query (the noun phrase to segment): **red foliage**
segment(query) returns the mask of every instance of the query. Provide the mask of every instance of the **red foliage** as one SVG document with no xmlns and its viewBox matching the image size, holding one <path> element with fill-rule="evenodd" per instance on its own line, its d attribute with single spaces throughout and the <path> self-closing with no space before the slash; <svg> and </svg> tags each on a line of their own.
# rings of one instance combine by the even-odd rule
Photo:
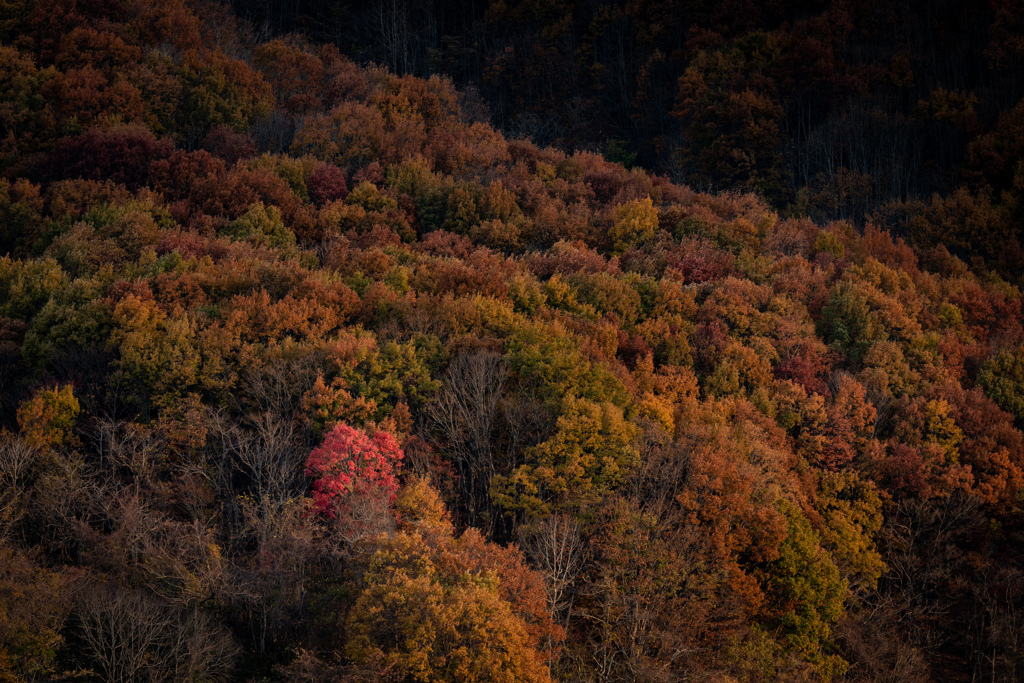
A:
<svg viewBox="0 0 1024 683">
<path fill-rule="evenodd" d="M 652 351 L 649 344 L 642 336 L 636 335 L 631 335 L 620 329 L 618 331 L 618 343 L 616 352 L 616 356 L 621 360 L 631 369 L 635 369 L 637 365 L 638 360 L 652 354 Z"/>
<path fill-rule="evenodd" d="M 318 166 L 309 177 L 307 184 L 310 197 L 315 204 L 322 205 L 332 201 L 344 199 L 348 194 L 348 190 L 342 170 L 332 163 L 323 163 Z"/>
<path fill-rule="evenodd" d="M 585 153 L 578 154 L 573 158 L 580 162 L 584 170 L 583 180 L 593 191 L 598 201 L 606 204 L 619 193 L 626 179 L 627 174 L 621 166 L 607 162 L 601 156 Z"/>
<path fill-rule="evenodd" d="M 820 376 L 822 368 L 810 358 L 802 354 L 782 360 L 774 369 L 775 375 L 781 379 L 789 379 L 802 386 L 810 393 L 826 394 L 827 386 Z"/>
<path fill-rule="evenodd" d="M 239 166 L 230 171 L 223 177 L 210 177 L 199 179 L 193 185 L 191 201 L 206 214 L 233 219 L 245 213 L 253 203 L 261 201 L 267 206 L 275 206 L 279 208 L 286 221 L 290 222 L 300 203 L 298 199 L 287 182 L 266 168 L 246 169 Z"/>
<path fill-rule="evenodd" d="M 108 180 L 122 184 L 134 190 L 146 184 L 149 177 L 149 168 L 153 162 L 171 157 L 173 146 L 169 141 L 157 139 L 148 129 L 132 126 L 112 129 L 107 131 L 92 130 L 72 138 L 65 138 L 57 142 L 49 157 L 48 181 L 72 178 L 82 178 L 92 180 Z"/>
<path fill-rule="evenodd" d="M 89 127 L 101 119 L 117 117 L 121 121 L 137 122 L 146 119 L 147 105 L 140 89 L 127 80 L 111 79 L 89 64 L 80 68 L 73 68 L 58 73 L 42 87 L 41 93 L 48 101 L 58 119 L 68 125 L 77 124 Z"/>
<path fill-rule="evenodd" d="M 686 283 L 702 283 L 721 279 L 732 273 L 734 269 L 734 257 L 727 252 L 715 248 L 706 242 L 693 240 L 684 240 L 679 246 L 666 254 L 666 275 L 676 280 Z"/>
<path fill-rule="evenodd" d="M 435 257 L 464 259 L 474 250 L 474 245 L 469 238 L 442 230 L 436 230 L 425 235 L 414 247 L 418 251 Z"/>
<path fill-rule="evenodd" d="M 370 438 L 364 431 L 339 423 L 327 435 L 322 445 L 311 452 L 307 460 L 305 470 L 307 475 L 315 478 L 313 486 L 313 509 L 318 513 L 334 519 L 336 507 L 352 494 L 364 494 L 378 491 L 386 494 L 389 500 L 394 500 L 398 486 L 396 471 L 403 457 L 403 453 L 394 437 L 387 432 L 378 431 Z"/>
<path fill-rule="evenodd" d="M 353 176 L 352 181 L 354 187 L 364 182 L 369 182 L 376 185 L 381 185 L 385 179 L 383 169 L 380 163 L 376 161 L 373 161 L 357 171 Z"/>
<path fill-rule="evenodd" d="M 885 487 L 891 491 L 902 492 L 916 497 L 925 498 L 931 497 L 934 493 L 933 489 L 926 476 L 926 463 L 920 449 L 904 444 L 895 444 L 888 455 L 876 463 L 876 476 Z"/>
<path fill-rule="evenodd" d="M 487 248 L 477 248 L 461 260 L 447 259 L 417 269 L 411 282 L 415 289 L 425 292 L 463 294 L 478 294 L 503 298 L 508 293 L 508 281 L 516 274 L 515 265 L 494 255 Z"/>
<path fill-rule="evenodd" d="M 959 444 L 960 458 L 964 464 L 970 466 L 975 482 L 972 490 L 997 512 L 1005 512 L 1012 509 L 1024 482 L 1024 435 L 1014 427 L 1013 418 L 985 396 L 980 387 L 967 391 L 955 384 L 946 384 L 934 393 L 949 401 L 956 424 L 964 431 L 964 440 Z"/>
<path fill-rule="evenodd" d="M 153 283 L 154 293 L 153 298 L 160 303 L 165 310 L 172 311 L 176 308 L 185 309 L 207 305 L 208 298 L 199 280 L 193 273 L 161 273 Z"/>
<path fill-rule="evenodd" d="M 280 40 L 273 40 L 259 47 L 256 52 L 255 63 L 274 91 L 278 104 L 292 114 L 301 114 L 320 109 L 323 105 L 317 94 L 321 89 L 324 72 L 324 65 L 318 57 Z"/>
<path fill-rule="evenodd" d="M 225 164 L 209 152 L 202 150 L 191 152 L 177 150 L 167 158 L 153 162 L 150 167 L 151 186 L 156 190 L 163 193 L 167 200 L 187 198 L 196 179 L 217 178 L 222 177 L 226 172 Z"/>
<path fill-rule="evenodd" d="M 251 137 L 247 134 L 234 131 L 230 126 L 222 124 L 214 127 L 206 137 L 203 143 L 203 148 L 211 154 L 224 160 L 228 167 L 232 166 L 240 160 L 256 156 L 257 152 L 256 147 Z"/>
<path fill-rule="evenodd" d="M 526 260 L 526 265 L 537 277 L 545 279 L 550 277 L 556 273 L 567 275 L 579 273 L 596 273 L 607 272 L 611 274 L 616 274 L 620 272 L 617 258 L 607 259 L 596 250 L 589 247 L 582 240 L 572 242 L 562 241 L 557 242 L 547 253 L 530 255 Z"/>
<path fill-rule="evenodd" d="M 968 327 L 973 337 L 982 344 L 996 340 L 1007 346 L 1018 344 L 1024 336 L 1021 324 L 1021 305 L 1019 299 L 1008 299 L 1003 292 L 997 290 L 987 291 L 978 283 L 968 283 L 962 292 L 950 297 L 950 302 L 955 304 L 963 313 L 964 322 Z"/>
<path fill-rule="evenodd" d="M 106 295 L 106 299 L 112 303 L 116 303 L 129 296 L 133 296 L 140 301 L 153 301 L 154 297 L 151 289 L 148 283 L 136 281 L 132 282 L 125 280 L 119 280 L 111 285 L 108 289 Z"/>
</svg>

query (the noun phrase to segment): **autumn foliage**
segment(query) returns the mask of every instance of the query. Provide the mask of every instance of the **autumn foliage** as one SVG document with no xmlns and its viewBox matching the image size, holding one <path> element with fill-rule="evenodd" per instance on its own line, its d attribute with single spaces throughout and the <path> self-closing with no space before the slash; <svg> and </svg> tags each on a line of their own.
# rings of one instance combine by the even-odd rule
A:
<svg viewBox="0 0 1024 683">
<path fill-rule="evenodd" d="M 750 27 L 717 10 L 696 18 L 717 28 L 663 35 L 694 7 L 604 3 L 586 27 L 558 7 L 496 2 L 480 21 L 538 32 L 542 43 L 480 59 L 497 102 L 438 74 L 422 79 L 401 70 L 422 44 L 373 64 L 298 35 L 262 36 L 223 6 L 170 0 L 108 1 L 0 0 L 0 680 L 24 681 L 90 675 L 111 680 L 456 681 L 833 681 L 1018 680 L 1024 568 L 1017 545 L 1024 523 L 1024 307 L 1012 233 L 1020 218 L 1018 108 L 1000 116 L 965 93 L 920 84 L 931 79 L 903 49 L 878 64 L 843 62 L 845 36 L 871 42 L 872 4 L 797 12 L 743 5 Z M 557 148 L 546 140 L 572 141 L 522 105 L 581 77 L 621 93 L 637 130 L 649 130 L 652 102 L 661 102 L 660 172 L 642 169 L 628 144 Z M 881 167 L 829 155 L 863 148 L 844 126 L 882 136 L 893 102 L 916 137 L 957 132 L 968 169 L 944 194 L 880 197 Z M 608 51 L 661 6 L 642 45 L 687 41 L 636 69 L 648 74 L 636 94 L 606 72 Z M 429 73 L 456 69 L 515 34 L 435 48 Z M 1013 63 L 1014 10 L 991 6 L 1001 37 L 982 58 Z M 825 101 L 883 80 L 885 100 L 859 109 Z M 507 113 L 510 101 L 523 107 L 498 130 L 488 124 L 487 104 Z M 363 44 L 368 52 L 401 46 L 389 32 Z M 587 35 L 567 63 L 561 51 L 579 31 Z M 595 102 L 561 98 L 579 114 Z"/>
<path fill-rule="evenodd" d="M 322 444 L 311 451 L 305 465 L 306 474 L 313 478 L 313 508 L 317 512 L 333 518 L 335 505 L 343 504 L 348 496 L 377 493 L 393 500 L 398 488 L 397 476 L 403 455 L 394 437 L 386 432 L 377 430 L 371 438 L 363 431 L 344 424 L 338 424 L 326 435 Z"/>
</svg>

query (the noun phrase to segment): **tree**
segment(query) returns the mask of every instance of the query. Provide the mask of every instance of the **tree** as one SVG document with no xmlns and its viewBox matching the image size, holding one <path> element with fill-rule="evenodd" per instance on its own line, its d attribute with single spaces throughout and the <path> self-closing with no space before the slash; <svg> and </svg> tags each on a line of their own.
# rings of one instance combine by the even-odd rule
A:
<svg viewBox="0 0 1024 683">
<path fill-rule="evenodd" d="M 125 185 L 133 191 L 147 184 L 150 165 L 168 158 L 173 153 L 173 145 L 167 140 L 158 140 L 147 128 L 140 126 L 124 126 L 104 131 L 96 128 L 73 138 L 65 138 L 58 141 L 49 156 L 48 181 L 70 178 L 81 178 L 93 180 L 108 180 Z"/>
<path fill-rule="evenodd" d="M 622 253 L 632 246 L 637 246 L 652 239 L 658 229 L 658 216 L 650 197 L 638 200 L 634 200 L 617 206 L 613 209 L 612 225 L 608 233 L 613 241 L 615 253 Z"/>
<path fill-rule="evenodd" d="M 472 528 L 457 539 L 436 494 L 423 480 L 416 479 L 399 496 L 398 506 L 403 512 L 402 529 L 395 535 L 379 537 L 367 550 L 368 556 L 361 562 L 366 568 L 358 583 L 359 592 L 347 619 L 346 655 L 360 667 L 382 669 L 409 681 L 512 683 L 516 681 L 545 682 L 552 680 L 540 649 L 556 647 L 561 638 L 561 629 L 551 624 L 540 577 L 527 566 L 518 550 L 489 544 Z"/>
<path fill-rule="evenodd" d="M 563 615 L 571 608 L 573 601 L 573 585 L 583 568 L 586 553 L 579 523 L 569 515 L 562 514 L 549 516 L 531 525 L 521 526 L 519 530 L 520 544 L 544 578 L 550 610 L 555 615 Z"/>
<path fill-rule="evenodd" d="M 126 683 L 142 680 L 174 680 L 196 682 L 207 680 L 228 680 L 238 650 L 228 632 L 203 612 L 186 613 L 141 592 L 104 586 L 94 586 L 76 611 L 77 634 L 82 640 L 81 653 L 86 663 L 95 667 L 105 679 L 114 683 Z"/>
<path fill-rule="evenodd" d="M 456 355 L 446 370 L 442 387 L 428 406 L 427 416 L 439 437 L 439 446 L 454 460 L 459 472 L 464 504 L 468 507 L 467 522 L 477 527 L 493 521 L 489 493 L 490 481 L 499 471 L 499 464 L 495 454 L 494 431 L 497 424 L 507 371 L 500 355 L 486 350 Z"/>
<path fill-rule="evenodd" d="M 831 293 L 828 302 L 822 312 L 822 317 L 818 325 L 818 333 L 837 350 L 847 355 L 855 364 L 860 362 L 873 344 L 887 339 L 887 334 L 877 312 L 871 309 L 866 298 L 855 286 L 845 282 L 836 286 Z"/>
<path fill-rule="evenodd" d="M 339 200 L 344 200 L 349 193 L 345 182 L 344 174 L 338 167 L 331 163 L 321 163 L 314 170 L 307 181 L 310 197 L 316 204 L 320 205 Z"/>
<path fill-rule="evenodd" d="M 610 403 L 594 403 L 569 395 L 564 400 L 554 436 L 526 452 L 526 462 L 507 476 L 496 476 L 492 483 L 492 495 L 499 504 L 508 509 L 522 511 L 527 518 L 541 518 L 558 511 L 577 511 L 596 502 L 624 481 L 640 455 L 636 446 L 640 430 L 624 418 L 622 410 Z"/>
<path fill-rule="evenodd" d="M 361 167 L 377 159 L 381 150 L 385 133 L 383 117 L 378 109 L 361 104 L 346 102 L 335 107 L 329 113 L 315 115 L 307 120 L 303 126 L 296 134 L 291 147 L 292 151 L 299 154 L 310 154 L 324 161 L 333 163 L 350 171 Z"/>
<path fill-rule="evenodd" d="M 313 509 L 318 513 L 334 519 L 340 509 L 351 502 L 350 498 L 367 495 L 383 497 L 393 503 L 398 488 L 397 473 L 403 454 L 392 434 L 379 430 L 371 437 L 361 430 L 339 423 L 326 436 L 323 443 L 311 452 L 306 462 L 306 475 L 314 478 L 313 489 Z"/>
<path fill-rule="evenodd" d="M 782 138 L 780 123 L 784 112 L 775 97 L 775 84 L 768 73 L 781 51 L 777 36 L 760 31 L 755 31 L 718 50 L 699 52 L 678 81 L 678 93 L 674 115 L 686 121 L 685 144 L 678 152 L 687 168 L 692 169 L 687 181 L 702 187 L 724 186 L 758 191 L 773 199 L 780 199 L 785 189 L 780 169 L 782 158 Z"/>
<path fill-rule="evenodd" d="M 57 655 L 63 644 L 62 627 L 70 611 L 72 590 L 69 572 L 52 571 L 37 564 L 32 557 L 0 541 L 0 680 L 7 681 L 39 680 L 57 674 Z"/>
<path fill-rule="evenodd" d="M 17 418 L 25 441 L 34 448 L 43 449 L 62 446 L 73 438 L 72 432 L 81 409 L 70 385 L 59 388 L 55 387 L 38 391 L 33 398 L 26 401 L 19 407 Z"/>
<path fill-rule="evenodd" d="M 978 375 L 978 384 L 985 390 L 985 394 L 1004 410 L 1015 416 L 1019 424 L 1024 424 L 1024 346 L 1016 349 L 1000 351 L 997 356 L 987 361 L 982 367 Z"/>
<path fill-rule="evenodd" d="M 840 617 L 848 586 L 829 556 L 819 545 L 819 539 L 802 513 L 790 504 L 782 504 L 788 523 L 788 532 L 779 549 L 779 556 L 766 569 L 765 581 L 768 593 L 772 601 L 765 611 L 769 623 L 778 629 L 787 647 L 799 653 L 813 664 L 822 678 L 827 680 L 846 671 L 846 662 L 837 655 L 829 654 L 830 625 Z"/>
</svg>

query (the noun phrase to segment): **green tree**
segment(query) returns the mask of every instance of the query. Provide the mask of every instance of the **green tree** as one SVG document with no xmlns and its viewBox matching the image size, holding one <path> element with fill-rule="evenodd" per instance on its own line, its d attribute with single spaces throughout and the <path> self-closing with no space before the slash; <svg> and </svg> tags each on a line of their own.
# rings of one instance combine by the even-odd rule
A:
<svg viewBox="0 0 1024 683">
<path fill-rule="evenodd" d="M 775 97 L 775 86 L 768 72 L 781 52 L 778 37 L 761 31 L 755 31 L 718 50 L 698 52 L 678 81 L 678 92 L 674 114 L 685 122 L 684 144 L 677 152 L 690 172 L 689 181 L 698 186 L 721 186 L 759 191 L 771 199 L 781 199 L 785 190 L 781 169 L 783 140 L 780 127 L 784 111 Z"/>
<path fill-rule="evenodd" d="M 530 517 L 543 517 L 557 510 L 578 509 L 594 503 L 622 483 L 639 458 L 638 441 L 640 429 L 625 419 L 621 409 L 610 403 L 594 403 L 570 395 L 565 397 L 555 433 L 551 438 L 527 451 L 526 462 L 507 476 L 494 477 L 491 494 L 499 504 L 511 510 L 520 510 Z"/>
<path fill-rule="evenodd" d="M 830 294 L 828 302 L 822 311 L 822 316 L 818 326 L 818 334 L 835 349 L 845 354 L 856 363 L 860 363 L 873 344 L 884 340 L 888 337 L 884 327 L 876 311 L 872 310 L 865 296 L 849 283 L 843 282 L 836 286 Z"/>
<path fill-rule="evenodd" d="M 986 395 L 1001 408 L 1014 415 L 1019 424 L 1024 422 L 1024 345 L 1013 350 L 1001 350 L 996 357 L 989 360 L 983 365 L 978 375 L 978 383 L 984 390 Z"/>
<path fill-rule="evenodd" d="M 841 617 L 848 587 L 836 566 L 825 550 L 821 548 L 819 537 L 803 514 L 789 502 L 781 501 L 780 506 L 787 519 L 788 532 L 779 549 L 779 557 L 765 567 L 763 582 L 771 599 L 765 624 L 777 629 L 788 649 L 797 653 L 814 665 L 820 676 L 826 680 L 845 672 L 847 664 L 840 656 L 829 653 L 831 632 L 830 625 Z"/>
</svg>

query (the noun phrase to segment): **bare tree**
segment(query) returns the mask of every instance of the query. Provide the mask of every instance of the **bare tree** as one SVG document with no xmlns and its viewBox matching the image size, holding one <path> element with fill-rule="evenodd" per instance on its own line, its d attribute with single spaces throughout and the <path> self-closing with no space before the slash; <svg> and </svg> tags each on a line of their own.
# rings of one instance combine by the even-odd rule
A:
<svg viewBox="0 0 1024 683">
<path fill-rule="evenodd" d="M 28 486 L 31 470 L 37 458 L 37 451 L 24 442 L 21 438 L 0 438 L 0 542 L 6 540 L 12 529 L 24 515 L 25 505 L 23 499 Z"/>
<path fill-rule="evenodd" d="M 469 525 L 488 528 L 493 523 L 489 493 L 490 481 L 497 472 L 494 444 L 492 438 L 499 413 L 507 371 L 499 353 L 488 350 L 479 350 L 461 354 L 455 357 L 446 370 L 441 388 L 427 410 L 428 423 L 438 438 L 438 448 L 451 455 L 458 469 Z"/>
<path fill-rule="evenodd" d="M 244 498 L 241 503 L 242 525 L 234 545 L 245 550 L 236 554 L 231 570 L 235 590 L 230 600 L 245 616 L 245 621 L 249 624 L 255 649 L 263 653 L 284 627 L 290 615 L 299 615 L 303 607 L 306 581 L 316 556 L 317 528 L 303 519 L 304 506 L 298 501 L 277 502 L 265 496 L 261 499 Z"/>
<path fill-rule="evenodd" d="M 230 676 L 238 650 L 230 636 L 220 625 L 199 610 L 190 615 L 140 591 L 99 586 L 81 601 L 77 611 L 78 635 L 82 644 L 81 651 L 90 665 L 107 681 L 114 683 L 126 683 L 138 681 L 208 681 L 225 680 Z"/>
<path fill-rule="evenodd" d="M 265 412 L 248 416 L 245 428 L 233 427 L 229 436 L 229 447 L 237 470 L 249 478 L 250 485 L 249 490 L 259 499 L 268 498 L 275 501 L 284 501 L 302 493 L 305 484 L 304 463 L 308 454 L 296 429 L 294 422 L 286 422 L 273 413 Z"/>
<path fill-rule="evenodd" d="M 573 517 L 566 515 L 551 515 L 535 525 L 520 528 L 520 546 L 534 565 L 544 577 L 551 612 L 555 615 L 568 615 L 573 599 L 573 586 L 584 565 L 585 559 L 585 548 L 579 525 Z"/>
<path fill-rule="evenodd" d="M 901 629 L 911 644 L 926 651 L 935 652 L 947 644 L 950 636 L 943 627 L 955 607 L 956 596 L 963 588 L 963 577 L 970 569 L 970 561 L 961 546 L 965 538 L 981 532 L 984 526 L 981 502 L 969 494 L 956 493 L 942 501 L 903 500 L 894 505 L 880 538 L 883 556 L 888 570 L 880 580 L 879 593 L 901 608 Z"/>
<path fill-rule="evenodd" d="M 163 441 L 151 430 L 131 422 L 103 419 L 98 422 L 95 432 L 96 446 L 101 470 L 112 475 L 122 471 L 129 474 L 135 491 L 139 492 L 154 480 L 164 446 Z"/>
<path fill-rule="evenodd" d="M 370 24 L 371 32 L 392 72 L 398 74 L 409 72 L 413 64 L 413 33 L 410 29 L 409 7 L 404 0 L 376 0 L 372 5 L 370 16 Z"/>
<path fill-rule="evenodd" d="M 969 628 L 972 671 L 972 680 L 985 680 L 996 682 L 1020 680 L 1020 655 L 1024 644 L 1024 572 L 1015 567 L 1005 567 L 990 562 L 973 575 L 970 587 L 973 598 L 971 620 Z"/>
<path fill-rule="evenodd" d="M 842 647 L 844 656 L 852 665 L 842 680 L 851 682 L 858 681 L 877 683 L 923 683 L 931 679 L 927 660 L 920 649 L 907 642 L 900 624 L 902 608 L 891 599 L 882 598 L 865 604 L 857 612 L 850 611 L 840 619 L 835 628 L 836 636 Z"/>
<path fill-rule="evenodd" d="M 321 370 L 322 357 L 318 354 L 313 353 L 287 359 L 281 358 L 272 360 L 257 367 L 247 369 L 240 377 L 240 393 L 237 397 L 239 412 L 273 413 L 285 422 L 293 420 L 300 408 L 302 396 L 313 386 Z"/>
<path fill-rule="evenodd" d="M 81 550 L 81 525 L 83 520 L 92 517 L 101 498 L 101 487 L 85 473 L 85 461 L 77 455 L 51 452 L 47 464 L 46 471 L 41 474 L 35 484 L 31 507 L 32 524 L 31 531 L 39 537 L 49 552 L 57 555 L 66 554 L 77 560 Z"/>
</svg>

